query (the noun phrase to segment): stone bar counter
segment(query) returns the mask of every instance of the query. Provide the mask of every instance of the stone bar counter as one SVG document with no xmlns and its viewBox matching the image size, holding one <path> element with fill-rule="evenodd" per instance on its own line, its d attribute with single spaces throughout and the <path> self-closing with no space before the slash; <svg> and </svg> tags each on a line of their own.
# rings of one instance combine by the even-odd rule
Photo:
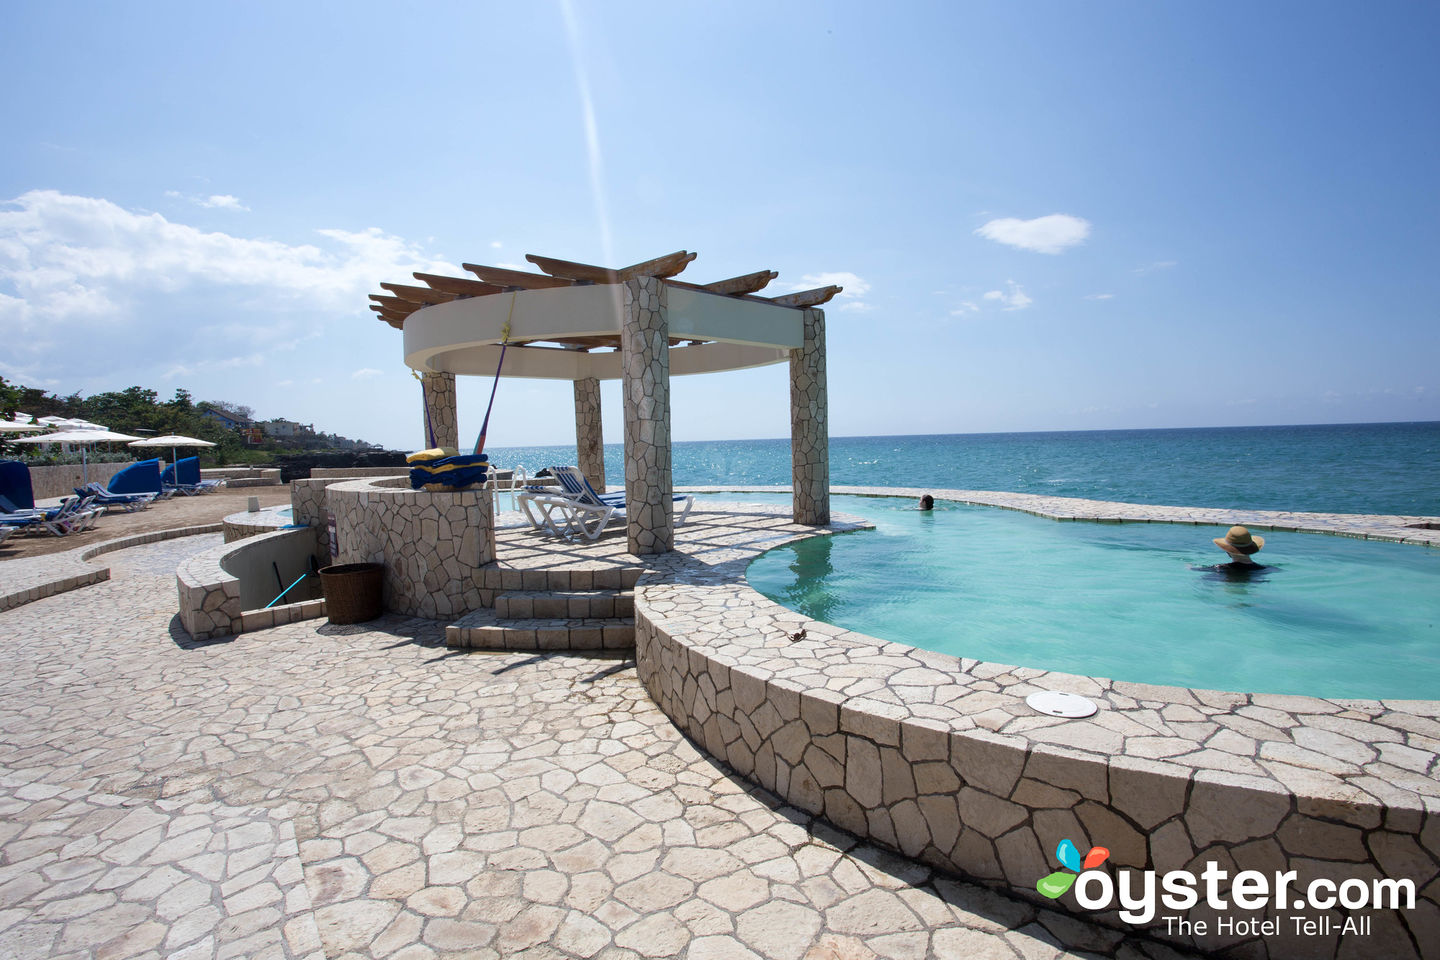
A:
<svg viewBox="0 0 1440 960">
<path fill-rule="evenodd" d="M 378 562 L 385 566 L 384 605 L 386 611 L 431 619 L 453 619 L 493 603 L 494 591 L 480 586 L 479 568 L 494 561 L 496 553 L 491 496 L 487 489 L 434 492 L 410 490 L 407 478 L 369 478 L 330 484 L 325 490 L 326 507 L 335 520 L 338 550 L 332 559 L 335 564 Z"/>
</svg>

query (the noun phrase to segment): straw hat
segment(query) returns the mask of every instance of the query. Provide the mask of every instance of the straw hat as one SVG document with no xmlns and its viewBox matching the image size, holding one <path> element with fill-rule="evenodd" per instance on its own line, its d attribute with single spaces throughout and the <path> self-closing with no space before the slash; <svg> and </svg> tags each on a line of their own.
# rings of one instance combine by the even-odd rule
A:
<svg viewBox="0 0 1440 960">
<path fill-rule="evenodd" d="M 1246 527 L 1237 525 L 1230 528 L 1224 538 L 1214 538 L 1213 542 L 1223 549 L 1229 550 L 1248 555 L 1258 552 L 1264 546 L 1264 537 L 1253 536 Z"/>
</svg>

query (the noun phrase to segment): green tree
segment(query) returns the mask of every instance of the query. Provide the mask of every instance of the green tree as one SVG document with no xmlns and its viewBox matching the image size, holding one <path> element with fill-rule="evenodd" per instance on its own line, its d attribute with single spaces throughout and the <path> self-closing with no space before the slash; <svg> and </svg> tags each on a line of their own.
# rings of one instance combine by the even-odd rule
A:
<svg viewBox="0 0 1440 960">
<path fill-rule="evenodd" d="M 20 388 L 11 385 L 0 375 L 0 417 L 11 419 L 19 406 Z"/>
</svg>

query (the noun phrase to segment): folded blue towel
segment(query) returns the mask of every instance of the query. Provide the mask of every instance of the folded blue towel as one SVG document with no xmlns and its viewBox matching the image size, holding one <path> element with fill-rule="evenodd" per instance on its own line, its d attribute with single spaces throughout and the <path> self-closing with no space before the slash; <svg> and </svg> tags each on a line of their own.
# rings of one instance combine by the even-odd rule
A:
<svg viewBox="0 0 1440 960">
<path fill-rule="evenodd" d="M 413 463 L 410 472 L 411 489 L 417 489 L 430 484 L 439 484 L 449 487 L 458 488 L 485 482 L 488 468 L 488 454 L 460 455 Z"/>
</svg>

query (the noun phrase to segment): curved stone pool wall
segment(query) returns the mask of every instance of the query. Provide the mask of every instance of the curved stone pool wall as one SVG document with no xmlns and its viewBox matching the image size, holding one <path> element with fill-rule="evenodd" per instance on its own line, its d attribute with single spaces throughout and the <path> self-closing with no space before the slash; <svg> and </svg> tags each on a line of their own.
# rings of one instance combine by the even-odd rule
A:
<svg viewBox="0 0 1440 960">
<path fill-rule="evenodd" d="M 229 543 L 282 529 L 295 524 L 291 515 L 281 512 L 282 508 L 273 507 L 256 511 L 243 511 L 228 515 L 223 518 L 223 541 Z"/>
<path fill-rule="evenodd" d="M 691 737 L 746 778 L 862 837 L 1058 909 L 1081 912 L 1070 896 L 1051 902 L 1036 892 L 1036 881 L 1059 868 L 1052 855 L 1061 839 L 1109 848 L 1114 868 L 1201 871 L 1210 860 L 1227 870 L 1295 871 L 1298 890 L 1314 879 L 1412 878 L 1419 894 L 1414 910 L 1372 910 L 1369 943 L 1396 957 L 1440 956 L 1440 702 L 1341 700 L 1221 692 L 1120 682 L 1000 665 L 921 651 L 807 619 L 762 597 L 745 583 L 744 571 L 759 546 L 700 563 L 678 553 L 659 556 L 635 589 L 637 672 L 659 706 Z M 1280 919 L 1280 936 L 1217 932 L 1217 912 L 1199 908 L 1171 913 L 1210 922 L 1207 936 L 1168 935 L 1160 917 L 1141 927 L 1184 946 L 1270 958 L 1347 956 L 1338 925 L 1324 936 L 1295 933 L 1290 916 L 1320 916 L 1300 909 L 1224 915 Z M 1169 508 L 1124 507 L 1092 519 L 1217 523 L 1408 540 L 1403 522 L 1290 514 L 1269 524 L 1255 512 L 1195 511 L 1177 521 Z M 1091 697 L 1101 709 L 1089 719 L 1065 720 L 1036 714 L 1023 699 L 1038 690 L 1063 690 Z M 1094 502 L 1004 495 L 1013 509 L 1089 510 Z M 1132 930 L 1114 910 L 1085 917 Z"/>
</svg>

